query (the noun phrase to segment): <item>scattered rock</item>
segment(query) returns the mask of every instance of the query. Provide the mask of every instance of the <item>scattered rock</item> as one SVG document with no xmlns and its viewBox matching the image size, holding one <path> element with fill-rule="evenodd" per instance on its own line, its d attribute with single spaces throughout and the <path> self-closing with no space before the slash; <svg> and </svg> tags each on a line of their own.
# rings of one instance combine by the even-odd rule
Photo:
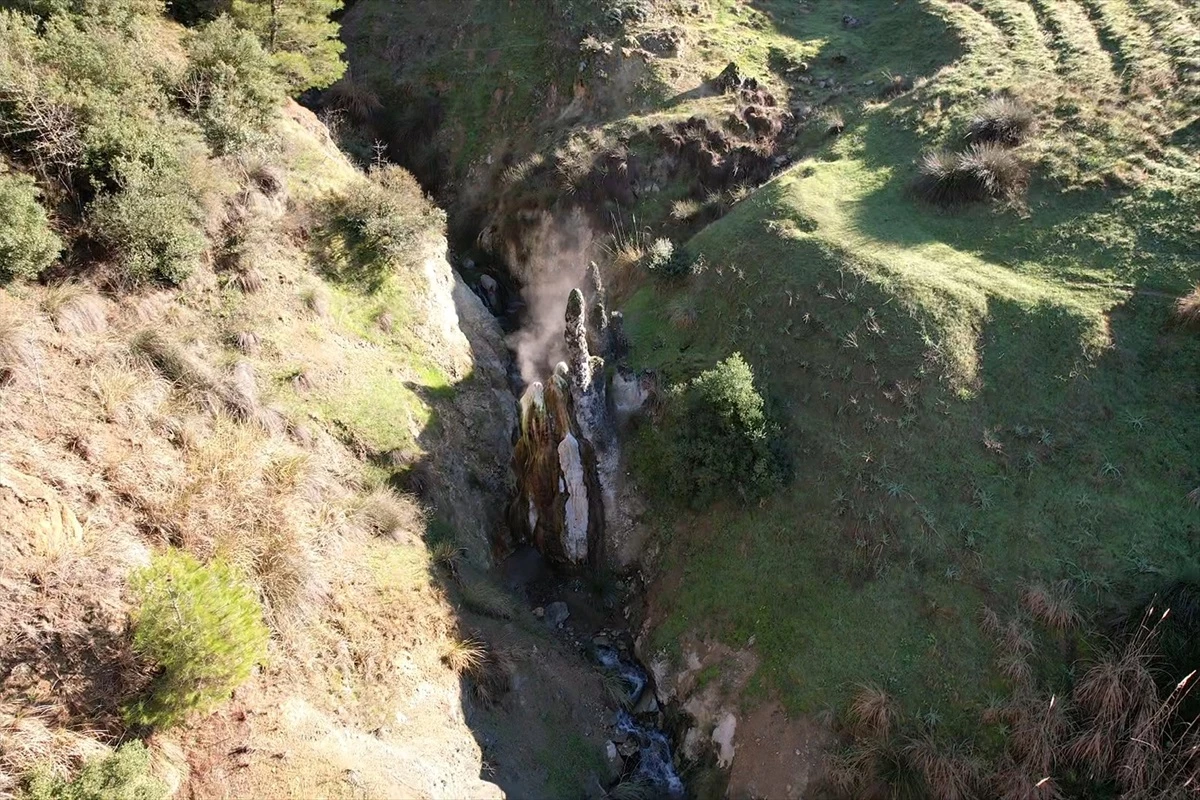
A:
<svg viewBox="0 0 1200 800">
<path fill-rule="evenodd" d="M 611 740 L 606 742 L 605 747 L 605 758 L 608 782 L 614 782 L 620 778 L 624 769 L 624 760 L 618 751 L 617 745 Z"/>
<path fill-rule="evenodd" d="M 851 29 L 857 28 L 862 25 L 862 21 L 854 16 L 847 14 L 842 17 L 842 24 L 844 28 Z"/>
<path fill-rule="evenodd" d="M 546 624 L 553 628 L 559 628 L 569 618 L 570 614 L 569 610 L 565 602 L 557 601 L 547 605 L 544 610 L 544 620 Z"/>
<path fill-rule="evenodd" d="M 717 748 L 718 754 L 718 765 L 723 769 L 728 768 L 732 763 L 735 753 L 733 741 L 737 723 L 736 717 L 731 713 L 726 713 L 712 733 L 712 739 Z"/>
<path fill-rule="evenodd" d="M 585 783 L 585 795 L 588 800 L 606 800 L 609 795 L 599 777 L 593 772 Z"/>
<path fill-rule="evenodd" d="M 682 31 L 678 27 L 647 32 L 638 37 L 638 45 L 643 49 L 656 56 L 669 58 L 678 57 L 682 51 L 684 39 Z"/>
<path fill-rule="evenodd" d="M 633 710 L 635 715 L 650 714 L 656 714 L 659 710 L 659 705 L 653 691 L 645 690 L 642 694 Z"/>
<path fill-rule="evenodd" d="M 540 606 L 533 609 L 533 613 L 536 618 L 542 619 L 545 614 L 545 609 Z"/>
</svg>

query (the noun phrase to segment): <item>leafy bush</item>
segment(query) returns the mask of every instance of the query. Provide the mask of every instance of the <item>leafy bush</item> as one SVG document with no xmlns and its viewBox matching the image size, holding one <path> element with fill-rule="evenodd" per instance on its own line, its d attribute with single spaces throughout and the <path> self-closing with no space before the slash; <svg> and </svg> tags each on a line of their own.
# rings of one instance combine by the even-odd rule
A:
<svg viewBox="0 0 1200 800">
<path fill-rule="evenodd" d="M 414 177 L 399 167 L 385 166 L 372 171 L 369 181 L 358 183 L 345 194 L 332 200 L 328 209 L 329 221 L 319 238 L 327 249 L 327 263 L 336 278 L 363 283 L 375 289 L 391 270 L 411 264 L 422 237 L 429 231 L 445 225 L 444 213 L 427 200 Z"/>
<path fill-rule="evenodd" d="M 768 419 L 763 399 L 755 386 L 751 369 L 739 352 L 687 383 L 671 390 L 663 423 L 664 440 L 671 469 L 670 479 L 672 491 L 688 498 L 696 505 L 706 504 L 723 495 L 734 494 L 745 500 L 766 495 L 782 483 L 786 475 L 786 464 L 780 450 L 777 426 Z"/>
<path fill-rule="evenodd" d="M 341 58 L 344 47 L 338 36 L 339 26 L 330 16 L 341 9 L 343 0 L 232 0 L 231 13 L 238 24 L 256 34 L 272 57 L 278 71 L 295 94 L 310 88 L 327 88 L 345 73 L 345 65 Z"/>
<path fill-rule="evenodd" d="M 188 276 L 204 251 L 206 243 L 202 227 L 202 213 L 199 200 L 183 173 L 164 170 L 135 172 L 119 191 L 103 194 L 90 205 L 88 219 L 90 232 L 100 242 L 107 246 L 120 263 L 123 275 L 133 284 L 153 279 L 177 284 Z"/>
<path fill-rule="evenodd" d="M 29 800 L 164 800 L 170 795 L 166 786 L 150 774 L 150 756 L 144 744 L 138 740 L 122 744 L 113 754 L 87 762 L 75 780 L 68 781 L 48 771 L 37 772 L 28 779 L 25 788 L 25 797 Z"/>
<path fill-rule="evenodd" d="M 172 550 L 160 555 L 130 579 L 135 602 L 134 623 L 134 651 L 158 668 L 158 675 L 146 696 L 126 708 L 126 717 L 131 723 L 156 727 L 176 724 L 194 712 L 203 712 L 219 702 L 248 677 L 254 665 L 264 658 L 268 636 L 258 599 L 233 569 L 218 560 L 204 566 L 183 551 Z"/>
<path fill-rule="evenodd" d="M 183 97 L 191 112 L 204 130 L 209 143 L 219 152 L 229 152 L 247 144 L 268 126 L 278 105 L 282 88 L 276 78 L 270 58 L 250 32 L 238 29 L 229 17 L 223 16 L 192 33 L 187 42 L 189 65 L 183 84 Z"/>
<path fill-rule="evenodd" d="M 967 136 L 971 141 L 981 143 L 994 143 L 1010 146 L 1020 145 L 1034 130 L 1036 125 L 1036 117 L 1031 107 L 1019 98 L 1004 96 L 994 96 L 987 101 L 976 111 L 968 125 Z"/>
<path fill-rule="evenodd" d="M 33 278 L 52 263 L 62 249 L 62 242 L 50 227 L 46 212 L 37 200 L 37 193 L 33 180 L 25 176 L 7 173 L 0 164 L 0 280 L 15 278 Z"/>
<path fill-rule="evenodd" d="M 690 256 L 683 248 L 676 248 L 670 240 L 665 238 L 658 238 L 650 246 L 646 256 L 646 267 L 652 273 L 661 277 L 670 279 L 683 277 L 695 273 L 698 261 Z"/>
<path fill-rule="evenodd" d="M 928 154 L 921 163 L 919 177 L 915 187 L 918 195 L 927 202 L 944 207 L 953 207 L 986 200 L 1013 199 L 1022 191 L 1027 181 L 1027 169 L 1024 163 L 1008 149 L 996 144 L 975 144 L 962 153 L 941 152 Z"/>
</svg>

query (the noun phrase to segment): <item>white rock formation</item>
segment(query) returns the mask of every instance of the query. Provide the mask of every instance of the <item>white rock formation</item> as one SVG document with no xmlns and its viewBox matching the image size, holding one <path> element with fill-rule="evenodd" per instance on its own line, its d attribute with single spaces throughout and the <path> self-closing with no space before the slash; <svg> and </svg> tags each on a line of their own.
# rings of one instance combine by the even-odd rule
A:
<svg viewBox="0 0 1200 800">
<path fill-rule="evenodd" d="M 588 534 L 589 510 L 587 488 L 579 443 L 573 435 L 568 433 L 558 446 L 559 463 L 566 495 L 565 519 L 562 544 L 565 555 L 572 563 L 582 563 L 588 557 Z"/>
</svg>

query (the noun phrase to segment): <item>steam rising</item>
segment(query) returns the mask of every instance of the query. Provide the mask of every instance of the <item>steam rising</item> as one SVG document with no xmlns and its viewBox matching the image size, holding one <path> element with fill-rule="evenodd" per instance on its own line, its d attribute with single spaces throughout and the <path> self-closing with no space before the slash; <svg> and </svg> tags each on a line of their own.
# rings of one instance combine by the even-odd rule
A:
<svg viewBox="0 0 1200 800">
<path fill-rule="evenodd" d="M 546 378 L 553 370 L 555 364 L 565 359 L 567 354 L 564 340 L 566 304 L 571 290 L 583 286 L 586 268 L 598 248 L 598 238 L 586 217 L 578 210 L 565 214 L 545 215 L 524 242 L 527 255 L 521 263 L 511 265 L 514 274 L 523 285 L 522 296 L 526 306 L 521 328 L 509 337 L 509 343 L 515 352 L 523 381 L 528 384 Z"/>
</svg>

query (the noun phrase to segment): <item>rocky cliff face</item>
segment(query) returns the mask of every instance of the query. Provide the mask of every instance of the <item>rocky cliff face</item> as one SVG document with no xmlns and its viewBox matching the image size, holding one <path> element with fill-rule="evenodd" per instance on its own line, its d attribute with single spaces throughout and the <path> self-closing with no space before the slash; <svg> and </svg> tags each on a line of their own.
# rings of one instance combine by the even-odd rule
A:
<svg viewBox="0 0 1200 800">
<path fill-rule="evenodd" d="M 644 398 L 638 383 L 609 368 L 607 359 L 615 362 L 614 330 L 606 309 L 604 288 L 594 264 L 587 271 L 586 293 L 578 288 L 571 290 L 566 301 L 564 336 L 566 360 L 558 364 L 546 382 L 533 382 L 521 398 L 521 427 L 513 461 L 518 488 L 512 518 L 516 534 L 532 540 L 544 553 L 561 564 L 628 567 L 633 561 L 628 544 L 637 506 L 623 479 L 619 425 L 639 409 Z M 610 399 L 610 387 L 616 387 L 615 396 Z"/>
</svg>

